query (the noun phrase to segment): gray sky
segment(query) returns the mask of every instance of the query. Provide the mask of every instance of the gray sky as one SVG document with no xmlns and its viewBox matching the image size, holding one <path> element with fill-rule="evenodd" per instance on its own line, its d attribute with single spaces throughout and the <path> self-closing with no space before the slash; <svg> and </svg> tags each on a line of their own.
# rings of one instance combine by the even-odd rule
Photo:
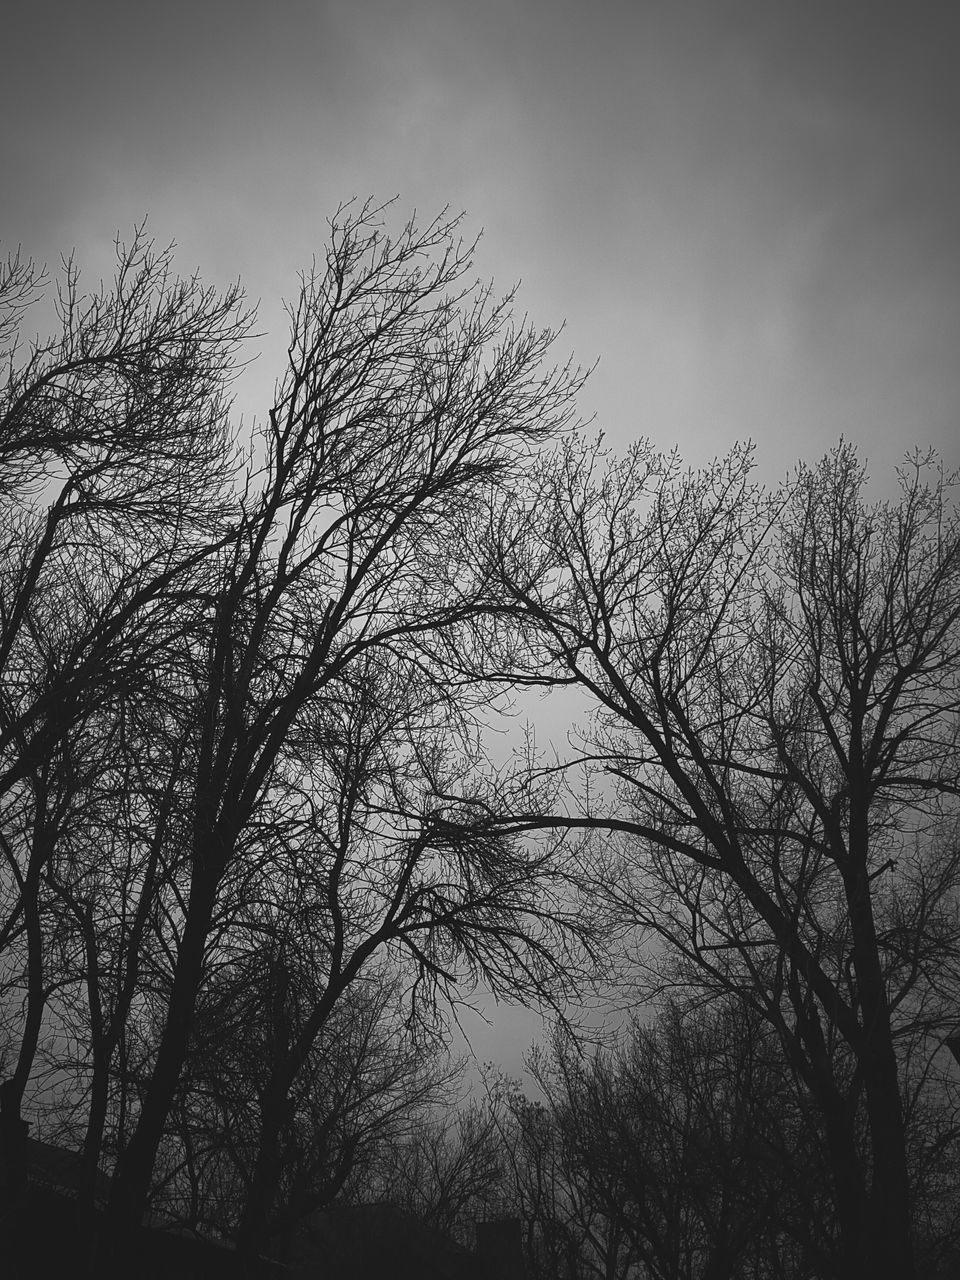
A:
<svg viewBox="0 0 960 1280">
<path fill-rule="evenodd" d="M 596 0 L 590 5 L 557 0 L 175 0 L 169 4 L 20 0 L 5 13 L 0 236 L 51 262 L 74 246 L 94 277 L 106 267 L 112 237 L 146 215 L 157 239 L 179 241 L 179 265 L 221 281 L 242 275 L 279 350 L 282 326 L 279 299 L 295 290 L 296 272 L 323 243 L 326 217 L 350 195 L 401 196 L 401 210 L 466 209 L 469 231 L 486 231 L 477 267 L 504 287 L 523 277 L 521 301 L 537 324 L 568 324 L 561 344 L 583 363 L 601 360 L 583 403 L 616 444 L 642 433 L 698 462 L 742 437 L 756 438 L 764 472 L 776 475 L 798 455 L 817 456 L 841 433 L 861 444 L 879 479 L 913 442 L 934 444 L 960 463 L 960 162 L 960 78 L 956 74 L 960 5 L 883 0 Z M 246 411 L 260 412 L 276 368 L 264 359 L 244 388 Z"/>
<path fill-rule="evenodd" d="M 151 5 L 139 0 L 10 0 L 4 11 L 0 162 L 0 238 L 52 264 L 73 247 L 94 281 L 108 267 L 112 239 L 146 215 L 156 239 L 179 242 L 178 265 L 221 283 L 242 275 L 272 337 L 266 357 L 241 386 L 243 411 L 262 414 L 282 347 L 281 298 L 296 291 L 296 273 L 323 245 L 327 217 L 350 196 L 400 197 L 400 211 L 467 210 L 469 232 L 485 231 L 477 268 L 505 288 L 522 277 L 521 302 L 537 325 L 567 323 L 559 353 L 599 364 L 582 404 L 618 446 L 641 433 L 699 463 L 741 438 L 755 438 L 764 475 L 775 477 L 800 456 L 815 458 L 842 433 L 860 445 L 879 481 L 914 444 L 938 446 L 952 466 L 960 464 L 960 82 L 960 5 L 912 0 L 592 0 L 175 0 Z"/>
</svg>

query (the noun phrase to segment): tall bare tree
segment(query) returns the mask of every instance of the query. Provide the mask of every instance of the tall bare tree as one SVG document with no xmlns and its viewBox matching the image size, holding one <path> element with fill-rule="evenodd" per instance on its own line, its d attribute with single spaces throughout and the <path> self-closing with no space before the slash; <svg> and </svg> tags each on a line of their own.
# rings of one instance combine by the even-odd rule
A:
<svg viewBox="0 0 960 1280">
<path fill-rule="evenodd" d="M 0 285 L 0 329 L 11 351 L 0 417 L 0 490 L 8 517 L 0 573 L 0 831 L 3 837 L 4 978 L 26 995 L 14 1084 L 17 1106 L 34 1069 L 44 1019 L 73 1036 L 90 1179 L 106 1143 L 117 1150 L 107 1233 L 122 1248 L 147 1203 L 155 1162 L 183 1086 L 200 1003 L 218 971 L 259 958 L 288 973 L 292 1018 L 258 1096 L 259 1148 L 243 1230 L 252 1237 L 267 1224 L 283 1172 L 276 1158 L 315 1050 L 341 1001 L 370 965 L 406 963 L 408 997 L 420 1008 L 462 975 L 529 992 L 562 974 L 554 944 L 573 919 L 550 847 L 472 829 L 470 724 L 490 690 L 462 677 L 459 655 L 468 621 L 489 606 L 474 539 L 479 518 L 570 422 L 580 374 L 544 365 L 554 335 L 513 322 L 511 301 L 469 281 L 470 250 L 447 219 L 385 234 L 382 210 L 363 205 L 337 218 L 324 261 L 303 279 L 273 407 L 242 450 L 231 433 L 226 395 L 237 344 L 249 327 L 237 289 L 221 296 L 171 277 L 169 254 L 156 256 L 142 237 L 120 253 L 114 285 L 85 299 L 70 265 L 59 298 L 60 337 L 22 353 L 16 346 L 17 319 L 41 279 L 29 264 L 11 263 Z"/>
<path fill-rule="evenodd" d="M 440 687 L 446 650 L 454 651 L 459 627 L 478 607 L 466 516 L 510 481 L 569 418 L 578 378 L 568 370 L 543 371 L 551 335 L 512 327 L 509 302 L 464 285 L 470 251 L 457 241 L 455 224 L 408 225 L 394 241 L 383 234 L 376 211 L 365 207 L 334 225 L 325 264 L 306 279 L 294 308 L 287 368 L 255 448 L 232 521 L 234 535 L 204 567 L 207 579 L 170 669 L 195 731 L 181 755 L 189 764 L 185 873 L 167 1009 L 134 1129 L 118 1162 L 109 1216 L 120 1233 L 138 1218 L 146 1201 L 154 1162 L 183 1067 L 218 910 L 254 846 L 249 837 L 297 771 L 307 780 L 312 766 L 292 749 L 329 702 L 349 705 L 361 696 L 374 658 Z M 392 854 L 397 879 L 383 906 L 386 921 L 360 950 L 346 957 L 333 913 L 333 949 L 343 970 L 328 985 L 325 1007 L 334 1002 L 396 922 L 391 916 L 437 900 L 413 886 L 414 852 L 436 848 L 442 823 L 426 814 Z M 275 1132 L 310 1043 L 308 1034 L 265 1098 L 268 1134 Z M 470 856 L 477 870 L 494 854 L 489 842 L 474 841 Z M 269 1151 L 259 1185 L 272 1186 Z M 341 865 L 335 858 L 317 872 L 323 880 Z M 317 1031 L 325 1015 L 320 1008 L 311 1025 Z M 450 935 L 462 914 L 450 912 Z"/>
<path fill-rule="evenodd" d="M 238 287 L 223 294 L 173 277 L 170 251 L 158 253 L 139 230 L 130 246 L 117 245 L 117 270 L 112 284 L 84 295 L 75 263 L 67 262 L 55 297 L 57 336 L 25 346 L 18 338 L 26 315 L 44 293 L 47 278 L 31 264 L 14 259 L 0 273 L 0 339 L 5 370 L 0 397 L 0 803 L 0 851 L 3 857 L 3 911 L 0 938 L 6 968 L 20 974 L 24 1008 L 16 1067 L 3 1095 L 6 1108 L 18 1111 L 32 1069 L 48 996 L 64 976 L 48 965 L 48 943 L 58 935 L 50 911 L 57 894 L 49 879 L 66 843 L 91 822 L 92 780 L 110 758 L 118 706 L 135 688 L 144 689 L 171 632 L 183 626 L 179 607 L 196 567 L 221 537 L 230 455 L 226 396 L 237 346 L 251 325 Z"/>
<path fill-rule="evenodd" d="M 903 468 L 899 502 L 869 502 L 862 465 L 845 445 L 771 495 L 750 484 L 750 453 L 741 450 L 704 472 L 681 474 L 677 462 L 640 445 L 622 462 L 571 447 L 495 530 L 490 542 L 490 570 L 516 623 L 511 650 L 500 657 L 516 678 L 575 686 L 587 694 L 597 714 L 577 765 L 591 776 L 589 791 L 564 811 L 519 813 L 514 828 L 542 825 L 584 833 L 619 912 L 649 922 L 650 869 L 674 926 L 663 930 L 709 971 L 732 949 L 752 967 L 751 999 L 773 1019 L 789 1060 L 814 1096 L 830 1147 L 834 1194 L 848 1275 L 903 1277 L 913 1273 L 908 1162 L 896 1036 L 920 986 L 934 995 L 939 975 L 930 967 L 928 945 L 940 933 L 940 960 L 955 954 L 956 933 L 948 918 L 953 875 L 929 862 L 911 884 L 920 897 L 910 928 L 898 928 L 887 910 L 914 843 L 951 831 L 958 776 L 957 714 L 960 709 L 960 528 L 950 481 L 931 459 L 915 459 Z M 855 1090 L 849 1096 L 834 1074 L 831 1044 L 838 1038 L 851 1060 Z M 857 1144 L 859 1114 L 865 1119 L 866 1152 Z"/>
</svg>

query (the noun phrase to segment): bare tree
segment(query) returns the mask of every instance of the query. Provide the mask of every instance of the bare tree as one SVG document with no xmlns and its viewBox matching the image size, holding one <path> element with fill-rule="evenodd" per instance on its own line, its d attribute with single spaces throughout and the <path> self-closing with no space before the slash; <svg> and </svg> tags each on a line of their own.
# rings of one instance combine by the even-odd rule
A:
<svg viewBox="0 0 960 1280">
<path fill-rule="evenodd" d="M 430 1038 L 439 1032 L 438 996 L 455 1000 L 464 983 L 472 988 L 479 980 L 498 995 L 535 1000 L 559 999 L 578 963 L 570 941 L 587 938 L 587 920 L 575 910 L 572 880 L 556 857 L 556 841 L 539 848 L 472 829 L 474 750 L 450 725 L 457 708 L 444 689 L 431 694 L 431 682 L 392 655 L 389 664 L 368 654 L 349 693 L 316 708 L 307 736 L 290 741 L 299 763 L 309 759 L 309 772 L 299 776 L 295 797 L 275 786 L 276 815 L 268 827 L 284 846 L 266 866 L 275 880 L 279 870 L 293 891 L 288 901 L 277 905 L 272 929 L 290 958 L 287 981 L 301 1015 L 271 1058 L 271 1072 L 261 1096 L 259 1151 L 241 1224 L 241 1239 L 249 1250 L 267 1228 L 281 1157 L 281 1134 L 298 1079 L 339 1003 L 367 968 L 389 958 L 398 975 L 397 1000 L 408 1024 Z"/>
<path fill-rule="evenodd" d="M 949 482 L 930 460 L 918 459 L 904 467 L 900 502 L 869 503 L 857 457 L 845 445 L 771 496 L 750 485 L 748 452 L 741 451 L 703 473 L 680 474 L 676 463 L 641 445 L 620 463 L 571 448 L 500 525 L 490 543 L 490 568 L 511 607 L 528 659 L 511 667 L 519 679 L 577 685 L 596 707 L 595 729 L 578 763 L 593 775 L 588 799 L 567 812 L 531 813 L 512 827 L 541 825 L 591 833 L 601 878 L 626 916 L 648 921 L 649 867 L 662 890 L 655 907 L 670 912 L 689 953 L 708 970 L 731 947 L 754 968 L 754 1003 L 771 1017 L 790 1061 L 815 1099 L 830 1149 L 834 1196 L 848 1275 L 912 1275 L 909 1174 L 896 1030 L 919 983 L 935 991 L 938 975 L 920 958 L 930 934 L 882 923 L 905 853 L 918 838 L 935 838 L 957 794 L 957 713 L 960 708 L 960 529 Z M 930 863 L 930 876 L 919 879 L 921 923 L 942 915 L 944 885 Z M 857 1083 L 853 1109 L 832 1068 L 831 1043 L 840 1039 Z M 862 1154 L 856 1125 L 862 1113 L 867 1146 Z M 759 975 L 774 974 L 775 996 Z"/>
<path fill-rule="evenodd" d="M 230 449 L 225 398 L 237 345 L 250 326 L 238 288 L 223 295 L 172 276 L 170 251 L 158 254 L 139 231 L 130 247 L 117 246 L 117 272 L 113 284 L 89 296 L 81 293 L 76 265 L 66 262 L 56 299 L 57 337 L 24 348 L 18 337 L 25 315 L 45 290 L 45 274 L 15 259 L 0 274 L 0 335 L 5 372 L 0 398 L 0 739 L 0 849 L 3 859 L 3 914 L 0 943 L 8 978 L 22 986 L 24 1011 L 16 1066 L 4 1094 L 6 1104 L 18 1110 L 31 1073 L 48 998 L 64 977 L 47 953 L 62 934 L 55 863 L 91 817 L 92 779 L 110 755 L 122 695 L 147 682 L 158 653 L 163 650 L 194 568 L 219 538 Z"/>
<path fill-rule="evenodd" d="M 183 888 L 182 858 L 177 856 L 186 822 L 181 793 L 183 732 L 142 688 L 133 697 L 123 694 L 122 706 L 94 719 L 100 734 L 71 735 L 75 758 L 85 769 L 84 781 L 59 758 L 56 775 L 69 800 L 70 818 L 43 873 L 43 927 L 48 946 L 55 938 L 59 946 L 43 1011 L 49 1045 L 42 1046 L 45 1072 L 34 1071 L 34 1089 L 42 1094 L 45 1128 L 57 1131 L 60 1139 L 81 1147 L 87 1172 L 85 1197 L 92 1201 L 102 1160 L 116 1158 L 143 1066 L 147 1014 L 168 982 L 178 900 Z"/>
<path fill-rule="evenodd" d="M 611 1201 L 594 1195 L 565 1122 L 568 1115 L 562 1089 L 546 1078 L 551 1072 L 542 1056 L 531 1064 L 545 1098 L 532 1100 L 516 1082 L 500 1080 L 493 1092 L 490 1106 L 498 1127 L 506 1173 L 503 1202 L 520 1219 L 526 1262 L 532 1275 L 545 1278 L 560 1276 L 573 1280 L 598 1277 L 604 1280 L 623 1280 L 637 1263 L 621 1204 L 611 1213 Z"/>
<path fill-rule="evenodd" d="M 595 1259 L 605 1258 L 603 1246 L 618 1242 L 606 1269 L 640 1266 L 658 1280 L 751 1276 L 778 1277 L 807 1274 L 822 1262 L 823 1241 L 812 1238 L 811 1225 L 824 1216 L 816 1198 L 824 1167 L 806 1139 L 795 1093 L 770 1028 L 738 1000 L 711 1006 L 672 999 L 649 1026 L 633 1025 L 613 1049 L 587 1052 L 566 1038 L 535 1063 L 535 1073 L 564 1153 L 565 1177 L 605 1229 L 584 1234 Z"/>
<path fill-rule="evenodd" d="M 502 1127 L 492 1107 L 475 1099 L 424 1119 L 398 1141 L 384 1143 L 373 1169 L 372 1186 L 375 1195 L 411 1213 L 430 1226 L 469 1247 L 473 1242 L 475 1222 L 497 1215 L 511 1199 L 505 1192 L 507 1171 L 501 1136 Z"/>
<path fill-rule="evenodd" d="M 235 532 L 214 560 L 205 561 L 206 585 L 193 596 L 194 615 L 169 667 L 195 732 L 181 753 L 190 766 L 185 867 L 166 1012 L 134 1128 L 118 1162 L 110 1215 L 120 1233 L 138 1219 L 148 1195 L 153 1166 L 180 1080 L 220 909 L 258 844 L 250 836 L 270 815 L 271 798 L 310 788 L 311 760 L 298 760 L 295 749 L 325 705 L 349 705 L 361 695 L 376 657 L 404 677 L 441 686 L 445 653 L 455 648 L 457 630 L 478 606 L 465 517 L 511 479 L 568 418 L 578 379 L 568 371 L 544 372 L 541 365 L 552 335 L 511 327 L 509 304 L 463 286 L 469 255 L 450 224 L 408 225 L 395 241 L 381 233 L 377 212 L 366 207 L 334 226 L 326 262 L 306 280 L 294 309 L 287 366 L 231 521 Z M 413 940 L 425 913 L 452 938 L 481 933 L 488 871 L 508 881 L 519 902 L 535 875 L 529 861 L 509 853 L 510 843 L 481 837 L 460 846 L 481 890 L 469 908 L 412 879 L 424 859 L 451 842 L 438 815 L 424 814 L 385 856 L 395 880 L 375 933 L 350 953 L 330 913 L 332 965 L 326 996 L 263 1098 L 264 1152 L 248 1212 L 259 1226 L 274 1185 L 274 1146 L 293 1084 L 330 1009 L 382 943 L 404 926 Z M 341 863 L 336 852 L 318 873 L 334 893 Z"/>
<path fill-rule="evenodd" d="M 140 235 L 120 256 L 115 284 L 86 299 L 69 264 L 59 298 L 60 337 L 20 353 L 16 321 L 41 279 L 29 264 L 11 263 L 0 283 L 0 327 L 10 351 L 0 422 L 0 486 L 7 519 L 0 577 L 0 818 L 4 866 L 1 931 L 8 988 L 25 992 L 25 1014 L 14 1080 L 18 1102 L 33 1072 L 45 1018 L 73 1048 L 49 1055 L 55 1072 L 73 1055 L 76 1085 L 64 1101 L 86 1115 L 84 1145 L 91 1174 L 104 1150 L 117 1150 L 108 1231 L 120 1250 L 143 1210 L 174 1106 L 182 1106 L 198 1013 L 220 974 L 250 963 L 276 966 L 263 991 L 286 973 L 290 1018 L 256 1090 L 257 1153 L 245 1193 L 243 1235 L 263 1234 L 291 1168 L 282 1151 L 324 1038 L 370 966 L 400 966 L 406 1011 L 420 1017 L 462 977 L 529 994 L 562 977 L 563 931 L 579 932 L 550 842 L 528 845 L 472 827 L 474 754 L 470 727 L 490 690 L 462 677 L 458 656 L 468 621 L 488 605 L 474 538 L 479 516 L 569 423 L 580 375 L 543 366 L 553 335 L 513 323 L 509 298 L 467 282 L 471 253 L 445 219 L 386 236 L 378 209 L 364 205 L 339 217 L 324 262 L 303 279 L 275 403 L 242 456 L 230 436 L 226 396 L 234 348 L 249 326 L 235 289 L 221 298 L 194 282 L 179 283 Z"/>
<path fill-rule="evenodd" d="M 340 1195 L 345 1187 L 368 1179 L 383 1147 L 409 1133 L 435 1107 L 446 1101 L 456 1067 L 436 1044 L 428 1053 L 403 1024 L 395 975 L 370 971 L 345 994 L 315 1042 L 290 1098 L 287 1116 L 278 1136 L 278 1175 L 267 1230 L 274 1250 L 301 1219 Z M 293 982 L 288 960 L 252 954 L 242 963 L 226 966 L 203 988 L 196 1028 L 160 1154 L 151 1203 L 155 1211 L 192 1228 L 214 1228 L 227 1237 L 235 1235 L 249 1193 L 261 1130 L 261 1101 L 272 1070 L 304 1012 L 294 1007 L 311 978 Z"/>
</svg>

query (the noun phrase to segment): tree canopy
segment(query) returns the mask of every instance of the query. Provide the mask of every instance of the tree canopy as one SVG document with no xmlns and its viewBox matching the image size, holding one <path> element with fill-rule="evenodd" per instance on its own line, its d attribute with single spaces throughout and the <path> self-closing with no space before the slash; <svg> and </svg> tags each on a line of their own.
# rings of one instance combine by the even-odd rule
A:
<svg viewBox="0 0 960 1280">
<path fill-rule="evenodd" d="M 455 218 L 385 230 L 393 211 L 352 204 L 332 221 L 325 255 L 301 280 L 272 404 L 248 433 L 236 421 L 230 390 L 255 322 L 240 293 L 182 279 L 141 233 L 118 248 L 115 279 L 88 296 L 71 261 L 56 288 L 54 337 L 20 341 L 46 275 L 16 258 L 0 273 L 0 508 L 0 930 L 4 1158 L 11 1167 L 25 1114 L 80 1151 L 87 1207 L 111 1172 L 106 1224 L 87 1261 L 120 1268 L 146 1210 L 235 1239 L 248 1269 L 272 1238 L 329 1201 L 377 1187 L 446 1230 L 462 1231 L 471 1210 L 518 1212 L 537 1274 L 670 1277 L 911 1276 L 957 1242 L 957 1088 L 941 1046 L 957 1022 L 960 744 L 960 527 L 953 480 L 934 457 L 907 456 L 895 500 L 872 500 L 863 460 L 845 443 L 772 488 L 757 483 L 747 445 L 697 472 L 642 440 L 620 458 L 591 443 L 575 417 L 582 372 L 551 361 L 555 335 L 514 317 L 514 297 L 475 283 Z M 537 1066 L 539 1102 L 506 1087 L 451 1120 L 436 1118 L 456 1073 L 443 1056 L 447 1008 L 478 990 L 554 1010 L 560 1029 Z M 528 690 L 576 690 L 589 718 L 549 760 L 531 741 L 498 766 L 487 751 L 490 706 Z M 656 1010 L 598 1053 L 572 1038 L 567 1005 L 620 966 L 623 1000 Z"/>
</svg>

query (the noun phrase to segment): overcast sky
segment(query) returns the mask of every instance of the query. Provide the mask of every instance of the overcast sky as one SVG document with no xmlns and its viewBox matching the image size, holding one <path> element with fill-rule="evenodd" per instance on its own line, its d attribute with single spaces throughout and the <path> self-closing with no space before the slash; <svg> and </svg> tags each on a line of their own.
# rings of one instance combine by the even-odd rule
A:
<svg viewBox="0 0 960 1280">
<path fill-rule="evenodd" d="M 399 197 L 402 211 L 466 210 L 469 232 L 485 231 L 477 268 L 505 288 L 522 277 L 521 302 L 537 325 L 567 325 L 560 344 L 585 364 L 601 360 L 582 403 L 616 445 L 642 434 L 698 463 L 742 438 L 755 438 L 764 475 L 777 476 L 799 456 L 815 458 L 842 433 L 860 445 L 879 481 L 913 444 L 938 446 L 952 465 L 960 465 L 960 74 L 960 4 L 877 0 L 580 0 L 173 0 L 166 3 L 11 0 L 4 6 L 0 160 L 0 238 L 51 264 L 73 247 L 94 281 L 108 267 L 111 240 L 146 215 L 155 238 L 179 243 L 178 265 L 222 283 L 241 275 L 282 351 L 281 299 L 295 292 L 297 272 L 323 244 L 327 217 L 350 196 Z M 260 413 L 277 368 L 263 361 L 241 388 L 245 413 Z"/>
<path fill-rule="evenodd" d="M 699 462 L 739 438 L 756 438 L 765 473 L 776 474 L 799 454 L 815 457 L 841 433 L 861 444 L 878 477 L 914 442 L 936 445 L 960 463 L 960 75 L 960 5 L 872 0 L 676 0 L 575 4 L 560 0 L 180 0 L 164 4 L 29 0 L 5 6 L 0 236 L 51 262 L 74 246 L 95 275 L 105 267 L 112 237 L 147 214 L 155 237 L 180 244 L 179 264 L 221 281 L 242 275 L 279 347 L 282 297 L 295 291 L 297 271 L 323 243 L 326 218 L 350 195 L 399 196 L 403 210 L 465 209 L 470 231 L 485 230 L 478 270 L 504 287 L 523 277 L 522 303 L 538 325 L 568 323 L 562 342 L 583 364 L 601 360 L 583 405 L 617 444 L 643 433 Z M 243 408 L 254 413 L 275 372 L 262 361 Z"/>
</svg>

